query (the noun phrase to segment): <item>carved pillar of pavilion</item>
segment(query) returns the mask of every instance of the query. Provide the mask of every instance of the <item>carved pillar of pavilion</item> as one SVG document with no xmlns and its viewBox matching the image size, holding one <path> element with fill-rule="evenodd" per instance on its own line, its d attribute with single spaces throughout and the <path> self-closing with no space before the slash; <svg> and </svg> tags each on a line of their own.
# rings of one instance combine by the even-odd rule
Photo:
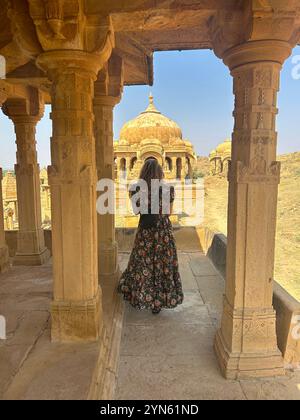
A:
<svg viewBox="0 0 300 420">
<path fill-rule="evenodd" d="M 4 107 L 5 114 L 13 121 L 16 135 L 17 155 L 17 162 L 15 168 L 17 187 L 18 209 L 18 220 L 19 224 L 17 248 L 16 255 L 14 259 L 14 265 L 23 265 L 32 266 L 44 264 L 50 258 L 50 251 L 45 247 L 44 233 L 42 227 L 41 208 L 40 185 L 40 169 L 37 158 L 36 143 L 36 126 L 42 117 L 44 109 L 43 101 L 38 91 L 32 90 L 28 99 L 11 99 L 7 101 Z"/>
<path fill-rule="evenodd" d="M 97 82 L 95 84 L 94 113 L 95 117 L 96 155 L 97 172 L 98 180 L 107 179 L 114 181 L 115 176 L 114 157 L 113 122 L 113 115 L 114 107 L 120 102 L 123 86 L 123 60 L 114 53 L 105 68 L 99 73 Z M 97 214 L 98 234 L 98 253 L 99 277 L 106 275 L 112 276 L 117 274 L 119 270 L 118 261 L 118 245 L 116 241 L 115 224 L 115 213 Z"/>
<path fill-rule="evenodd" d="M 100 336 L 103 324 L 102 316 L 101 290 L 98 283 L 97 232 L 96 197 L 96 166 L 93 103 L 94 93 L 94 83 L 101 67 L 98 55 L 79 51 L 66 50 L 44 53 L 37 59 L 37 64 L 46 71 L 52 83 L 52 108 L 53 136 L 51 142 L 51 152 L 52 164 L 48 170 L 52 201 L 52 228 L 54 287 L 54 301 L 52 305 L 52 340 L 59 341 L 96 340 Z"/>
<path fill-rule="evenodd" d="M 234 81 L 235 105 L 235 126 L 233 135 L 232 158 L 229 174 L 228 248 L 227 253 L 227 274 L 222 325 L 217 335 L 215 346 L 222 370 L 227 378 L 231 379 L 260 376 L 274 376 L 283 374 L 283 360 L 277 344 L 276 329 L 276 315 L 273 308 L 274 258 L 278 185 L 280 181 L 280 163 L 276 161 L 277 135 L 276 131 L 277 95 L 282 65 L 291 52 L 291 45 L 287 42 L 265 40 L 250 42 L 233 48 L 226 52 L 223 58 L 225 63 L 230 68 Z"/>
<path fill-rule="evenodd" d="M 6 271 L 9 267 L 9 254 L 8 249 L 5 238 L 4 223 L 3 206 L 2 185 L 2 180 L 3 178 L 2 173 L 2 169 L 0 169 L 0 273 L 2 273 Z"/>
<path fill-rule="evenodd" d="M 123 61 L 118 55 L 113 54 L 110 59 L 105 68 L 99 73 L 97 82 L 95 84 L 94 113 L 95 117 L 96 157 L 98 180 L 107 179 L 115 181 L 114 153 L 113 124 L 113 119 L 114 107 L 120 102 L 123 88 Z M 118 245 L 116 239 L 115 218 L 115 214 L 97 214 L 98 230 L 98 253 L 99 277 L 116 275 L 119 271 L 118 256 Z"/>
<path fill-rule="evenodd" d="M 9 267 L 9 254 L 8 249 L 5 238 L 4 223 L 3 205 L 2 186 L 2 169 L 0 169 L 0 273 L 5 272 Z M 0 107 L 7 100 L 7 96 L 4 93 L 0 92 Z"/>
</svg>

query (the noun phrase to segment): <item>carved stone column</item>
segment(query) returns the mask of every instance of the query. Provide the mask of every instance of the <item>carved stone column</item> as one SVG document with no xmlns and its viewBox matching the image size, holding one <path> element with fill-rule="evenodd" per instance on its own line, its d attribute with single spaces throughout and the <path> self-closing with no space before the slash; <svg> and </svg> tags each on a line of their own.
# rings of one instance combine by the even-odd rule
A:
<svg viewBox="0 0 300 420">
<path fill-rule="evenodd" d="M 9 267 L 9 254 L 8 249 L 5 238 L 4 223 L 3 205 L 2 186 L 2 169 L 0 169 L 0 273 L 5 272 Z M 5 93 L 0 90 L 0 107 L 7 99 L 7 97 Z"/>
<path fill-rule="evenodd" d="M 92 340 L 98 339 L 101 333 L 103 324 L 102 315 L 101 292 L 98 281 L 96 190 L 96 166 L 93 107 L 94 83 L 100 69 L 98 55 L 69 50 L 44 53 L 37 59 L 37 64 L 46 71 L 52 83 L 52 110 L 53 134 L 51 145 L 52 166 L 48 169 L 52 200 L 52 227 L 54 286 L 54 301 L 52 305 L 52 339 L 61 341 Z"/>
<path fill-rule="evenodd" d="M 172 159 L 172 176 L 175 180 L 176 176 L 177 165 L 176 167 L 177 158 L 175 157 L 170 158 Z"/>
<path fill-rule="evenodd" d="M 2 273 L 6 271 L 9 267 L 9 254 L 8 249 L 5 238 L 4 223 L 3 206 L 2 185 L 2 169 L 0 169 L 0 273 Z"/>
<path fill-rule="evenodd" d="M 14 265 L 23 265 L 32 266 L 44 264 L 50 258 L 50 251 L 45 247 L 44 233 L 42 228 L 40 186 L 40 169 L 38 164 L 36 146 L 36 126 L 43 114 L 43 102 L 41 107 L 40 98 L 36 91 L 30 98 L 26 100 L 12 99 L 7 101 L 4 108 L 6 115 L 13 121 L 16 135 L 17 155 L 17 162 L 15 168 L 17 187 L 18 209 L 18 217 L 19 225 L 17 251 L 14 260 Z"/>
<path fill-rule="evenodd" d="M 114 157 L 113 124 L 113 114 L 114 108 L 120 101 L 123 88 L 123 61 L 117 54 L 113 53 L 108 63 L 101 71 L 95 84 L 94 112 L 95 118 L 96 154 L 96 159 L 98 180 L 107 179 L 114 181 L 115 176 Z M 102 215 L 98 214 L 98 249 L 99 277 L 116 275 L 119 271 L 118 260 L 118 245 L 116 241 L 115 224 L 115 214 L 108 214 Z"/>
<path fill-rule="evenodd" d="M 224 61 L 230 68 L 234 79 L 235 107 L 235 126 L 233 136 L 232 161 L 230 166 L 229 183 L 228 243 L 227 258 L 227 271 L 226 290 L 221 330 L 218 332 L 215 346 L 222 370 L 227 378 L 234 379 L 247 377 L 283 375 L 283 359 L 277 345 L 276 328 L 276 315 L 272 305 L 273 294 L 274 256 L 278 186 L 280 179 L 280 163 L 276 161 L 277 136 L 276 131 L 277 95 L 282 64 L 292 51 L 289 43 L 277 41 L 256 41 L 233 48 L 225 54 Z"/>
<path fill-rule="evenodd" d="M 96 139 L 96 156 L 98 180 L 107 179 L 114 180 L 114 157 L 113 134 L 113 111 L 115 106 L 119 101 L 117 98 L 109 96 L 96 96 L 94 102 L 95 125 Z M 99 276 L 104 275 L 115 275 L 118 271 L 118 245 L 116 241 L 115 224 L 115 214 L 108 214 L 102 215 L 98 214 L 98 250 Z"/>
</svg>

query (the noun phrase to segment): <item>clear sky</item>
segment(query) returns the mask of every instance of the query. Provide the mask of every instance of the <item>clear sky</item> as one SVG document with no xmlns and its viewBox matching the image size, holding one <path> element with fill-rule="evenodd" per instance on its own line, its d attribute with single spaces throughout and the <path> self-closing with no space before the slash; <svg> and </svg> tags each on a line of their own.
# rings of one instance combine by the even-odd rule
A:
<svg viewBox="0 0 300 420">
<path fill-rule="evenodd" d="M 226 138 L 231 136 L 233 125 L 232 113 L 234 100 L 232 92 L 232 79 L 228 70 L 220 60 L 210 51 L 190 51 L 186 52 L 178 52 L 156 53 L 154 63 L 154 86 L 126 87 L 121 104 L 116 107 L 114 129 L 116 139 L 118 139 L 122 125 L 146 109 L 150 90 L 153 94 L 157 108 L 163 113 L 174 120 L 182 127 L 184 138 L 189 139 L 194 145 L 198 155 L 206 155 Z M 282 74 L 281 85 L 281 91 L 279 95 L 279 114 L 277 127 L 279 135 L 278 150 L 280 154 L 300 151 L 300 124 L 300 81 L 292 77 L 294 65 L 291 57 L 285 64 Z M 12 123 L 2 114 L 0 118 L 1 149 L 0 160 L 0 166 L 4 168 L 12 168 L 15 162 L 15 137 Z M 50 107 L 47 107 L 44 118 L 39 124 L 37 130 L 38 153 L 41 166 L 47 166 L 50 162 L 50 147 L 51 125 L 49 118 Z M 294 50 L 293 56 L 300 55 L 300 46 Z"/>
</svg>

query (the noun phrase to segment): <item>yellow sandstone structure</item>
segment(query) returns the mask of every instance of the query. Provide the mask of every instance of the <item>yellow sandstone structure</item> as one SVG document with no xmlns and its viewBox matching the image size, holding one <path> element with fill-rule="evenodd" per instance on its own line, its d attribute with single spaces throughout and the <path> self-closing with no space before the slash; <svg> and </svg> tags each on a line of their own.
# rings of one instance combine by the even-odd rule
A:
<svg viewBox="0 0 300 420">
<path fill-rule="evenodd" d="M 226 142 L 219 144 L 216 149 L 211 152 L 209 156 L 210 164 L 210 174 L 213 175 L 223 175 L 227 176 L 229 168 L 229 163 L 231 159 L 231 152 L 232 144 L 231 139 L 228 139 L 224 141 Z"/>
<path fill-rule="evenodd" d="M 18 197 L 17 190 L 16 177 L 14 173 L 8 170 L 2 180 L 2 192 L 3 198 L 4 216 L 4 220 L 5 230 L 11 230 L 18 229 Z M 40 189 L 41 201 L 42 223 L 43 227 L 51 226 L 51 197 L 50 188 L 48 182 L 48 174 L 46 169 L 42 169 L 40 172 Z"/>
<path fill-rule="evenodd" d="M 6 60 L 6 80 L 0 80 L 0 106 L 15 127 L 17 151 L 16 175 L 17 179 L 19 228 L 18 247 L 15 264 L 41 264 L 49 258 L 42 230 L 39 166 L 36 152 L 35 129 L 43 114 L 44 104 L 52 104 L 51 164 L 48 170 L 52 213 L 53 288 L 51 331 L 53 342 L 79 342 L 100 341 L 99 367 L 113 354 L 112 346 L 117 342 L 113 331 L 121 325 L 115 318 L 119 313 L 118 296 L 114 293 L 118 269 L 114 216 L 96 214 L 97 178 L 115 178 L 115 153 L 120 171 L 126 158 L 126 169 L 136 171 L 143 160 L 154 153 L 147 145 L 147 126 L 140 147 L 133 151 L 139 121 L 157 120 L 167 124 L 158 136 L 154 155 L 175 174 L 178 168 L 177 159 L 181 158 L 183 165 L 176 175 L 183 178 L 184 158 L 193 158 L 192 146 L 182 141 L 180 129 L 156 111 L 153 104 L 135 123 L 125 126 L 119 144 L 114 152 L 112 128 L 114 106 L 121 100 L 123 85 L 153 84 L 153 52 L 165 50 L 212 49 L 231 71 L 235 100 L 231 163 L 229 174 L 229 202 L 226 286 L 222 320 L 215 342 L 215 349 L 224 377 L 231 379 L 284 375 L 283 357 L 277 345 L 276 315 L 273 304 L 275 234 L 278 186 L 280 179 L 280 165 L 276 160 L 277 136 L 276 130 L 277 102 L 282 67 L 300 40 L 300 5 L 298 0 L 262 0 L 166 1 L 26 0 L 1 1 L 0 53 Z M 0 224 L 0 271 L 7 269 L 9 263 L 1 205 Z M 112 380 L 111 364 L 94 380 L 99 388 Z M 170 140 L 173 152 L 167 147 Z"/>
<path fill-rule="evenodd" d="M 141 169 L 145 161 L 150 158 L 155 158 L 163 166 L 166 180 L 177 180 L 192 179 L 197 159 L 193 146 L 189 141 L 183 139 L 182 130 L 175 122 L 161 114 L 154 105 L 154 97 L 150 95 L 150 104 L 146 111 L 142 112 L 137 118 L 129 122 L 122 128 L 119 141 L 115 143 L 114 152 L 117 180 L 124 179 L 133 180 L 138 178 Z"/>
</svg>

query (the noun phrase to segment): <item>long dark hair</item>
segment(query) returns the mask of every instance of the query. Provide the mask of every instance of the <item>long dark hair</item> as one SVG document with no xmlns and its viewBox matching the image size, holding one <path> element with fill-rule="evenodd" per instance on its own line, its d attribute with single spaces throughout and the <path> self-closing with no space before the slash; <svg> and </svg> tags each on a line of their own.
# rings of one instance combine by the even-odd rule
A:
<svg viewBox="0 0 300 420">
<path fill-rule="evenodd" d="M 151 159 L 146 160 L 141 171 L 140 175 L 140 179 L 146 181 L 148 185 L 149 188 L 151 188 L 151 181 L 154 180 L 158 180 L 160 181 L 164 179 L 164 173 L 162 167 L 158 162 L 156 159 L 151 158 Z"/>
</svg>

